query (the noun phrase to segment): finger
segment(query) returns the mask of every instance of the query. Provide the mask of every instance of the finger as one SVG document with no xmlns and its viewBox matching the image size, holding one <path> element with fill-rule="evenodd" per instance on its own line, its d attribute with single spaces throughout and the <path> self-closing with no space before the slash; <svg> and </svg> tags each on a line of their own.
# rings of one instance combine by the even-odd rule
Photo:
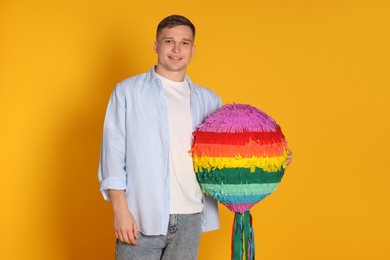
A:
<svg viewBox="0 0 390 260">
<path fill-rule="evenodd" d="M 121 232 L 118 232 L 117 235 L 118 240 L 122 242 L 125 242 Z"/>
<path fill-rule="evenodd" d="M 289 166 L 292 161 L 293 160 L 289 157 L 288 159 L 287 157 L 286 164 L 286 168 Z"/>
<path fill-rule="evenodd" d="M 126 230 L 122 232 L 123 242 L 127 243 L 128 244 L 132 244 L 131 239 L 129 236 L 129 231 L 126 231 Z"/>
<path fill-rule="evenodd" d="M 137 242 L 133 232 L 133 230 L 129 230 L 127 234 L 128 235 L 130 244 L 134 244 L 133 245 L 137 244 Z"/>
<path fill-rule="evenodd" d="M 138 239 L 138 228 L 136 223 L 134 221 L 133 226 L 133 232 L 135 239 Z"/>
</svg>

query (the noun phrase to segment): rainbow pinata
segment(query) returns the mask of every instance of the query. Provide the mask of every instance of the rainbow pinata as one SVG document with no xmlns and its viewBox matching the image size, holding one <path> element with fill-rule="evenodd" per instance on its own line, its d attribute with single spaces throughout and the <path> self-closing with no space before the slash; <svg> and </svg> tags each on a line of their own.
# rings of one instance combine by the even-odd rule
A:
<svg viewBox="0 0 390 260">
<path fill-rule="evenodd" d="M 254 259 L 254 237 L 252 225 L 252 218 L 249 211 L 251 207 L 272 193 L 277 187 L 283 176 L 288 156 L 287 143 L 279 125 L 267 114 L 253 106 L 241 104 L 228 104 L 206 118 L 205 122 L 201 124 L 193 134 L 194 138 L 192 150 L 194 166 L 197 178 L 204 193 L 214 198 L 224 205 L 235 214 L 232 239 L 232 259 Z"/>
</svg>

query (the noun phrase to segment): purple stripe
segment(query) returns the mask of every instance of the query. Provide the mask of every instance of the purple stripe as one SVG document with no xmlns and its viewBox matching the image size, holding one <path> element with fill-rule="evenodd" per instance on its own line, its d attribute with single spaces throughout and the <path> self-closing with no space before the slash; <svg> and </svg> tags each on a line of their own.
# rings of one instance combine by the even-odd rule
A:
<svg viewBox="0 0 390 260">
<path fill-rule="evenodd" d="M 241 104 L 228 104 L 225 105 L 215 113 L 209 116 L 208 117 L 203 124 L 198 127 L 198 131 L 211 132 L 228 132 L 232 133 L 247 132 L 273 132 L 278 126 L 276 122 L 272 118 L 262 111 L 255 107 L 249 105 Z"/>
<path fill-rule="evenodd" d="M 256 201 L 255 203 L 251 203 L 235 204 L 228 203 L 224 204 L 227 208 L 233 212 L 239 213 L 243 213 L 248 210 L 250 210 L 251 207 L 257 203 Z"/>
</svg>

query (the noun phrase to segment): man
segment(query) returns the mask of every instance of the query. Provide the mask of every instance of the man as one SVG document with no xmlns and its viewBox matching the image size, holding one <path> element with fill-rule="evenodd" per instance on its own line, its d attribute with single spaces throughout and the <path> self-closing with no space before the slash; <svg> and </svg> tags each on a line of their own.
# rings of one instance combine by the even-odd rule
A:
<svg viewBox="0 0 390 260">
<path fill-rule="evenodd" d="M 191 154 L 192 133 L 205 117 L 219 109 L 221 105 L 221 99 L 210 90 L 193 83 L 186 75 L 186 70 L 195 52 L 195 27 L 186 17 L 173 15 L 162 20 L 157 27 L 156 41 L 152 46 L 158 58 L 157 64 L 149 72 L 129 78 L 119 83 L 113 91 L 108 105 L 105 119 L 99 171 L 98 175 L 103 196 L 107 200 L 111 199 L 114 213 L 114 227 L 117 240 L 116 259 L 143 259 L 147 260 L 160 259 L 197 259 L 200 232 L 219 229 L 218 210 L 216 201 L 202 193 L 194 173 Z"/>
</svg>

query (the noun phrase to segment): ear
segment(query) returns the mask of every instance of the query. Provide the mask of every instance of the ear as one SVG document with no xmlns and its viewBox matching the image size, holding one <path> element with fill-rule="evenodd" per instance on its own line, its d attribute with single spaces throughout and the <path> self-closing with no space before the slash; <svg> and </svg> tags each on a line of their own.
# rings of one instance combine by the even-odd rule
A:
<svg viewBox="0 0 390 260">
<path fill-rule="evenodd" d="M 194 44 L 192 48 L 191 59 L 195 54 L 196 47 Z"/>
<path fill-rule="evenodd" d="M 156 54 L 158 54 L 158 45 L 157 41 L 153 43 L 153 49 Z"/>
</svg>

